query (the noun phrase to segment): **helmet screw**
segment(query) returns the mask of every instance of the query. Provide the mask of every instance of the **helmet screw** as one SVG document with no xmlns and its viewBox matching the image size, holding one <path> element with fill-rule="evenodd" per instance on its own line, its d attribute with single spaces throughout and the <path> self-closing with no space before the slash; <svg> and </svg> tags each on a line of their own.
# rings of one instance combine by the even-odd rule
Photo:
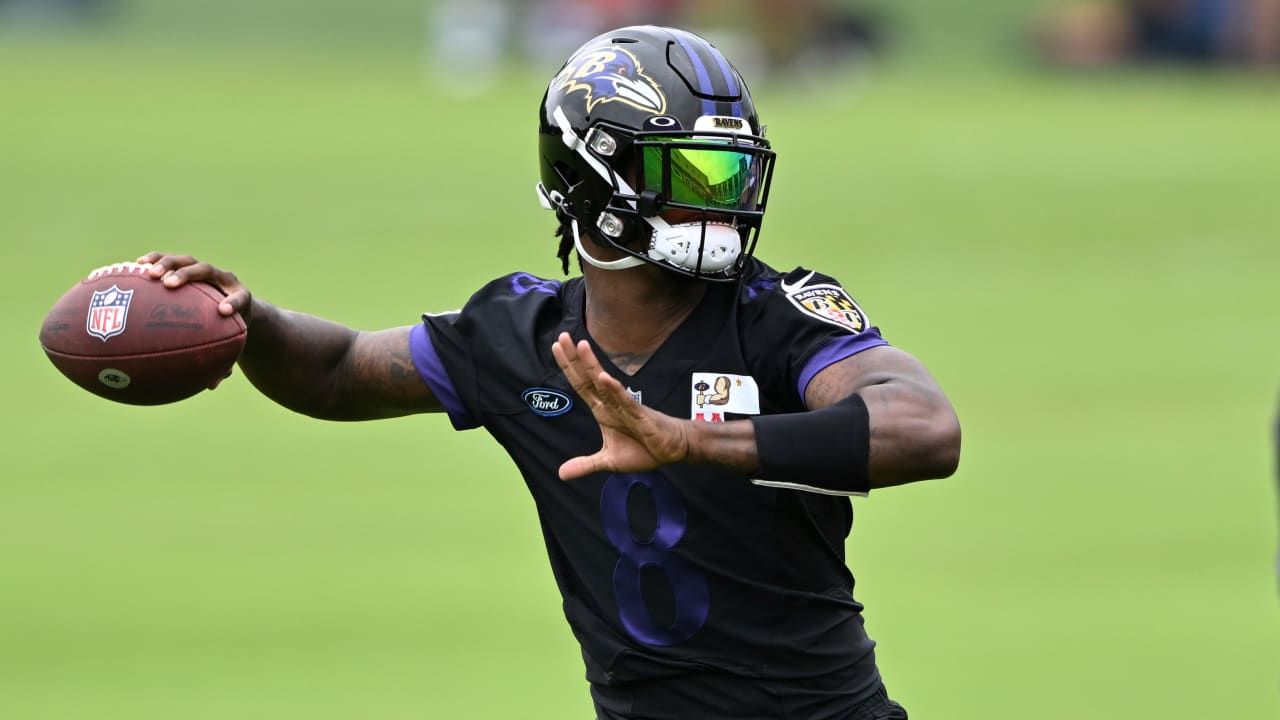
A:
<svg viewBox="0 0 1280 720">
<path fill-rule="evenodd" d="M 609 134 L 596 130 L 593 134 L 594 136 L 591 142 L 591 146 L 598 154 L 608 157 L 613 155 L 617 149 L 617 142 Z"/>
<path fill-rule="evenodd" d="M 623 225 L 622 221 L 612 214 L 602 214 L 600 218 L 599 225 L 602 232 L 610 237 L 617 238 L 621 236 L 623 232 Z"/>
</svg>

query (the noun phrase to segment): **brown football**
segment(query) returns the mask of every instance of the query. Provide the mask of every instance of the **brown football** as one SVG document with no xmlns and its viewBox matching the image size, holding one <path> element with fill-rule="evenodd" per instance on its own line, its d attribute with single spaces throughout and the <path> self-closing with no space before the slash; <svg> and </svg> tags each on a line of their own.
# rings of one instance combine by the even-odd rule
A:
<svg viewBox="0 0 1280 720">
<path fill-rule="evenodd" d="M 239 315 L 223 316 L 216 309 L 225 296 L 219 289 L 205 283 L 189 283 L 172 290 L 146 274 L 148 265 L 120 263 L 97 269 L 68 290 L 47 313 L 38 339 L 54 366 L 80 387 L 110 400 L 137 405 L 156 405 L 182 400 L 216 384 L 228 374 L 246 342 L 246 327 Z"/>
</svg>

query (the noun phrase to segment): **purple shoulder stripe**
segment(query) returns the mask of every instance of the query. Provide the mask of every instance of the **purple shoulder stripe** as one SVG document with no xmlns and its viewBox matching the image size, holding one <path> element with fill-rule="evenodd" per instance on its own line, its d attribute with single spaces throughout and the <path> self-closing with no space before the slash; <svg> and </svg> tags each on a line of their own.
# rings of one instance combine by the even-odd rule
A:
<svg viewBox="0 0 1280 720">
<path fill-rule="evenodd" d="M 877 328 L 872 327 L 855 335 L 846 335 L 831 340 L 810 358 L 801 372 L 797 386 L 799 396 L 803 402 L 808 385 L 817 374 L 830 365 L 874 347 L 890 344 L 882 338 Z"/>
<path fill-rule="evenodd" d="M 480 425 L 465 408 L 434 347 L 424 324 L 419 324 L 411 330 L 410 341 L 411 356 L 418 373 L 444 407 L 454 428 L 458 430 L 472 429 Z"/>
</svg>

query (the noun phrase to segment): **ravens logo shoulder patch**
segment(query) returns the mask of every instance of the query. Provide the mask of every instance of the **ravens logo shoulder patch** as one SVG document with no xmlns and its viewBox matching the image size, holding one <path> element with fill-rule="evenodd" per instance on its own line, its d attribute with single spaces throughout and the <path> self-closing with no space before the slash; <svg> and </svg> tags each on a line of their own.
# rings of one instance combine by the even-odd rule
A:
<svg viewBox="0 0 1280 720">
<path fill-rule="evenodd" d="M 782 287 L 788 300 L 801 312 L 822 321 L 835 325 L 855 334 L 865 331 L 870 325 L 864 312 L 844 289 L 838 285 L 825 283 L 798 287 L 783 282 Z M 802 280 L 797 285 L 804 285 Z"/>
</svg>

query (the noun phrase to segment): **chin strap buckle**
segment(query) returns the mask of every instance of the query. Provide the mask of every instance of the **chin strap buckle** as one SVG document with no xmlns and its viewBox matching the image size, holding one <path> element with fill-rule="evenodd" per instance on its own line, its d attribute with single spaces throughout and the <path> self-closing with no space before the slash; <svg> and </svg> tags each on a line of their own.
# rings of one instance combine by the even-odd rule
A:
<svg viewBox="0 0 1280 720">
<path fill-rule="evenodd" d="M 545 210 L 561 211 L 564 201 L 563 196 L 557 191 L 548 191 L 543 183 L 540 182 L 536 184 L 536 190 L 540 204 Z"/>
</svg>

